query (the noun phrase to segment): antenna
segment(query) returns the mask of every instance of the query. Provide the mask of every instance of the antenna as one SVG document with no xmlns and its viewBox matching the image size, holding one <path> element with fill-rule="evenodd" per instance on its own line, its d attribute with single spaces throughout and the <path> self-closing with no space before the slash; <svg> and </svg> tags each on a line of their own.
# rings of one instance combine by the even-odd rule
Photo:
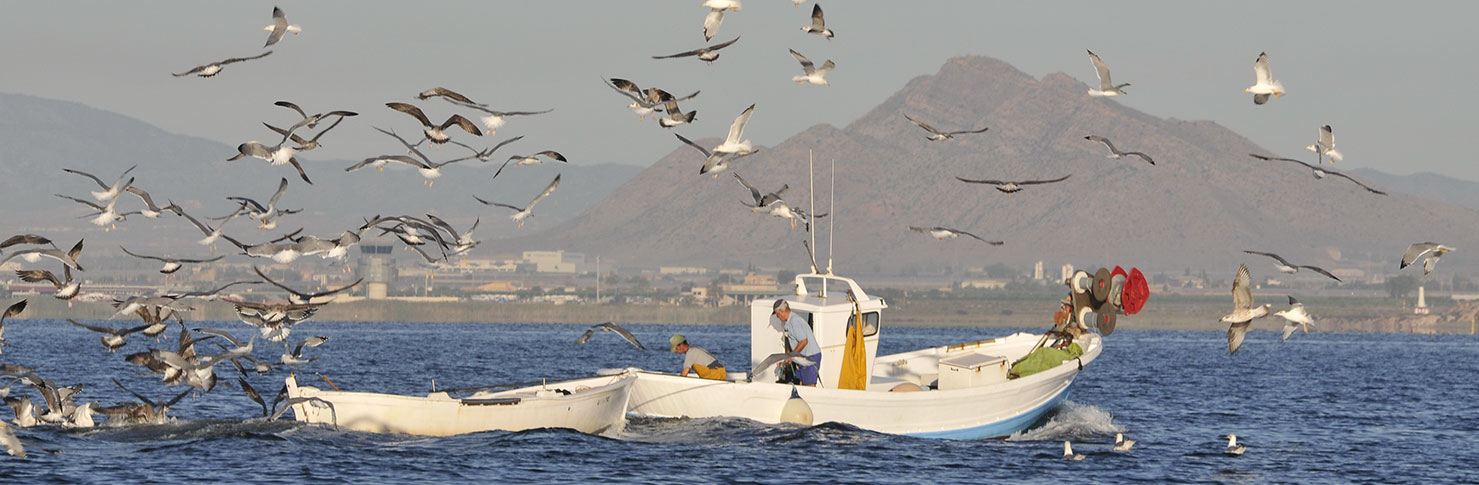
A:
<svg viewBox="0 0 1479 485">
<path fill-rule="evenodd" d="M 828 276 L 833 275 L 833 241 L 835 240 L 834 223 L 836 218 L 835 207 L 835 157 L 831 161 L 830 175 L 831 181 L 831 188 L 829 192 L 829 196 L 830 200 L 829 205 L 829 246 L 827 272 Z"/>
<path fill-rule="evenodd" d="M 814 171 L 814 162 L 811 149 L 808 149 L 808 170 L 810 207 L 807 215 L 808 221 L 807 227 L 811 243 L 809 247 L 815 247 L 815 231 L 813 230 L 815 219 L 815 194 Z M 813 264 L 813 274 L 817 273 L 817 269 L 815 264 Z"/>
</svg>

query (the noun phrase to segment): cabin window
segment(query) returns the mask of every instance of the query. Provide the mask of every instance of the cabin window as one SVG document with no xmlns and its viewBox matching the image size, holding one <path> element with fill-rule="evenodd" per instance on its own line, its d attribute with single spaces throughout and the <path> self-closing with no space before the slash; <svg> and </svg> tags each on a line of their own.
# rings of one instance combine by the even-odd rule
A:
<svg viewBox="0 0 1479 485">
<path fill-rule="evenodd" d="M 879 321 L 880 317 L 879 312 L 869 312 L 864 314 L 863 315 L 863 321 L 862 332 L 864 337 L 870 337 L 876 335 L 879 329 Z M 852 325 L 854 321 L 854 316 L 849 316 L 848 325 Z"/>
</svg>

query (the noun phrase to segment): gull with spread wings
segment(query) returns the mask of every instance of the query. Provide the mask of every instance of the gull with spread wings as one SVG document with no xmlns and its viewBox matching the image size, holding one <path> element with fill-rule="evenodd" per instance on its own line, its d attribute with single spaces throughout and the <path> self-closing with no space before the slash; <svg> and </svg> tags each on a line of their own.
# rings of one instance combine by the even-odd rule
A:
<svg viewBox="0 0 1479 485">
<path fill-rule="evenodd" d="M 1022 190 L 1024 186 L 1054 183 L 1060 182 L 1066 180 L 1071 177 L 1071 174 L 1056 179 L 1044 180 L 1011 181 L 993 180 L 978 180 L 962 178 L 957 176 L 957 180 L 968 183 L 995 185 L 995 189 L 1004 193 L 1011 194 Z"/>
<path fill-rule="evenodd" d="M 475 196 L 474 198 L 485 205 L 501 207 L 507 208 L 516 211 L 510 218 L 518 223 L 519 227 L 522 227 L 528 217 L 532 216 L 532 211 L 535 205 L 543 199 L 551 194 L 558 186 L 562 177 L 558 174 L 553 180 L 540 194 L 536 196 L 524 207 L 519 207 L 508 204 L 489 202 Z"/>
</svg>

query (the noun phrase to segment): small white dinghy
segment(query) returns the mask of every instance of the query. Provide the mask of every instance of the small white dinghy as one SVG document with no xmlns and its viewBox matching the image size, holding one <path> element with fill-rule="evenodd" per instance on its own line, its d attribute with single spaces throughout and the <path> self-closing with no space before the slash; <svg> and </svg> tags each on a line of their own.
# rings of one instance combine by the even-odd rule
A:
<svg viewBox="0 0 1479 485">
<path fill-rule="evenodd" d="M 446 392 L 433 392 L 424 397 L 392 394 L 324 390 L 308 386 L 299 386 L 294 375 L 286 379 L 289 398 L 318 398 L 332 404 L 332 408 L 305 402 L 292 405 L 293 416 L 300 422 L 328 424 L 359 431 L 437 436 L 445 436 L 494 430 L 515 431 L 544 428 L 566 428 L 593 434 L 620 429 L 625 423 L 626 409 L 635 375 L 625 372 L 619 374 L 576 379 L 494 392 L 485 391 L 456 399 Z"/>
</svg>

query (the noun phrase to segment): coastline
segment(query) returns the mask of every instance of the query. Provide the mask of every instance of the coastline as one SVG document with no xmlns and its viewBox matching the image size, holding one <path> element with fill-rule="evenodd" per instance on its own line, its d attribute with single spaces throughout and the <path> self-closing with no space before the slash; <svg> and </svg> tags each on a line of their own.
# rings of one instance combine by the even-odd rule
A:
<svg viewBox="0 0 1479 485">
<path fill-rule="evenodd" d="M 515 323 L 592 324 L 602 322 L 701 325 L 745 325 L 748 321 L 748 306 L 719 307 L 623 304 L 583 304 L 395 301 L 391 300 L 361 300 L 324 306 L 314 317 L 315 321 L 358 322 L 484 323 L 488 324 Z M 1047 326 L 1059 302 L 1055 298 L 1037 297 L 1004 299 L 912 299 L 891 302 L 884 316 L 883 324 L 905 327 L 955 327 L 1014 328 Z M 1305 302 L 1316 319 L 1315 331 L 1331 332 L 1467 334 L 1472 323 L 1451 311 L 1454 305 L 1434 306 L 1430 315 L 1415 315 L 1399 302 L 1358 298 L 1327 298 Z M 1223 297 L 1172 296 L 1153 299 L 1140 314 L 1120 317 L 1117 329 L 1156 330 L 1226 330 L 1218 320 L 1230 305 Z M 109 304 L 79 302 L 72 305 L 44 296 L 31 296 L 29 309 L 21 317 L 7 320 L 108 320 L 113 311 Z M 186 321 L 237 321 L 232 305 L 222 302 L 206 302 L 186 316 Z M 1254 323 L 1257 329 L 1281 328 L 1284 320 L 1271 316 Z M 123 322 L 137 319 L 131 316 L 114 318 Z M 1271 296 L 1259 296 L 1258 301 L 1274 301 Z"/>
</svg>

